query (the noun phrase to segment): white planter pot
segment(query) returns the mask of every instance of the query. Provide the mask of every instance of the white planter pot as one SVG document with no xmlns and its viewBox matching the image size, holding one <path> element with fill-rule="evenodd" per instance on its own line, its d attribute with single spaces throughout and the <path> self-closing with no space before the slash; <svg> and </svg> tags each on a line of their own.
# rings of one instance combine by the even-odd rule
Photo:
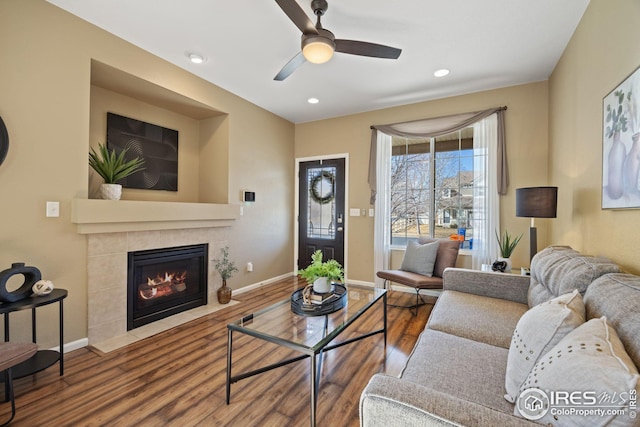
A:
<svg viewBox="0 0 640 427">
<path fill-rule="evenodd" d="M 506 262 L 506 267 L 504 271 L 506 273 L 511 273 L 512 267 L 512 262 L 510 258 L 497 257 L 499 258 L 496 260 Z"/>
<path fill-rule="evenodd" d="M 313 284 L 313 288 L 314 292 L 319 293 L 327 293 L 331 291 L 331 284 L 326 277 L 323 277 L 316 279 Z"/>
<path fill-rule="evenodd" d="M 100 194 L 102 199 L 109 200 L 120 200 L 122 192 L 122 185 L 118 184 L 109 184 L 103 183 L 100 187 Z"/>
</svg>

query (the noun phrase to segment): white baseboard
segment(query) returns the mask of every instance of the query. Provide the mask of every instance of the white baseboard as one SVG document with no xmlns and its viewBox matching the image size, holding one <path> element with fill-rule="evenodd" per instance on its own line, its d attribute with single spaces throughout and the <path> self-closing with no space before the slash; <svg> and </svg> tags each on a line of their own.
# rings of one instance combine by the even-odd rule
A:
<svg viewBox="0 0 640 427">
<path fill-rule="evenodd" d="M 391 284 L 391 290 L 396 291 L 410 293 L 414 293 L 415 291 L 413 288 L 405 286 L 399 285 L 395 285 Z M 439 297 L 443 290 L 422 289 L 419 294 L 429 296 Z M 375 283 L 371 282 L 354 280 L 348 279 L 346 283 L 362 286 L 375 287 Z"/>
<path fill-rule="evenodd" d="M 375 287 L 375 283 L 374 282 L 362 281 L 346 278 L 346 280 L 347 284 L 351 284 L 359 286 L 370 287 Z"/>
<path fill-rule="evenodd" d="M 256 283 L 250 285 L 244 286 L 238 289 L 234 289 L 233 292 L 235 294 L 239 294 L 271 284 L 288 278 L 294 275 L 293 271 L 285 274 Z"/>
<path fill-rule="evenodd" d="M 233 291 L 235 293 L 241 293 L 277 282 L 286 278 L 291 277 L 295 273 L 287 273 L 287 274 L 270 279 L 265 281 L 250 285 L 244 287 Z M 351 284 L 366 287 L 375 287 L 375 283 L 373 282 L 350 279 L 346 279 L 347 284 Z M 415 293 L 414 289 L 410 287 L 399 285 L 391 285 L 391 290 L 408 293 Z M 439 297 L 443 290 L 422 289 L 419 294 L 428 296 Z"/>
<path fill-rule="evenodd" d="M 64 353 L 68 353 L 75 350 L 88 346 L 89 340 L 88 342 L 88 338 L 83 338 L 69 343 L 65 343 L 64 346 Z M 49 350 L 59 351 L 59 346 L 57 346 L 52 348 Z"/>
</svg>

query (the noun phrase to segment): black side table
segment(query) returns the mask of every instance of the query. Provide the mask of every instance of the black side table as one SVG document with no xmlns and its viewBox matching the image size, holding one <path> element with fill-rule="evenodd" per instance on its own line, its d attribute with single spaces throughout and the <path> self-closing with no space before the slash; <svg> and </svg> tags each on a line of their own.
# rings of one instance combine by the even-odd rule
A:
<svg viewBox="0 0 640 427">
<path fill-rule="evenodd" d="M 44 370 L 59 361 L 60 377 L 64 372 L 63 352 L 64 347 L 63 334 L 63 299 L 67 297 L 68 293 L 66 289 L 54 289 L 50 294 L 43 296 L 33 296 L 19 301 L 0 304 L 0 312 L 3 316 L 4 322 L 4 341 L 8 342 L 10 338 L 10 322 L 9 313 L 28 309 L 32 309 L 32 342 L 36 344 L 36 308 L 58 302 L 59 304 L 59 338 L 60 342 L 59 351 L 51 350 L 40 350 L 33 356 L 29 359 L 17 365 L 13 369 L 13 378 L 20 378 Z"/>
</svg>

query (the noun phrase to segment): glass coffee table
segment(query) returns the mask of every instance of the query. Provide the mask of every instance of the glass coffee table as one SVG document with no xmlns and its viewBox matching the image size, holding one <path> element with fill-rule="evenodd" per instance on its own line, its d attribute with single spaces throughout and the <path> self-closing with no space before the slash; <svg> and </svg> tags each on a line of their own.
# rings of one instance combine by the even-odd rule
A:
<svg viewBox="0 0 640 427">
<path fill-rule="evenodd" d="M 228 325 L 226 397 L 226 403 L 230 403 L 231 384 L 244 379 L 308 358 L 310 359 L 309 371 L 311 376 L 310 411 L 311 426 L 315 426 L 316 420 L 317 395 L 318 391 L 323 352 L 331 350 L 381 333 L 384 335 L 384 346 L 386 352 L 387 328 L 387 295 L 385 289 L 347 285 L 347 299 L 343 308 L 327 315 L 313 316 L 298 315 L 292 311 L 290 298 L 279 302 L 242 318 Z M 233 332 L 244 334 L 298 351 L 302 355 L 232 376 Z M 334 344 L 330 343 L 373 306 L 378 302 L 382 303 L 383 311 L 382 328 Z"/>
</svg>

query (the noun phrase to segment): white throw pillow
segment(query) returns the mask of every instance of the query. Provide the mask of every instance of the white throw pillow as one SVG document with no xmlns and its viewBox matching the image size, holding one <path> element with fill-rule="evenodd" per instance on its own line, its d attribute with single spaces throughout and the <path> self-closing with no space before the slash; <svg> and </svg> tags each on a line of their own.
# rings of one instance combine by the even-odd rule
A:
<svg viewBox="0 0 640 427">
<path fill-rule="evenodd" d="M 421 244 L 411 240 L 407 245 L 400 270 L 412 272 L 432 277 L 436 259 L 439 242 L 435 241 L 431 243 Z"/>
<path fill-rule="evenodd" d="M 560 341 L 551 351 L 543 356 L 534 367 L 523 385 L 521 397 L 530 393 L 527 389 L 538 389 L 545 392 L 547 397 L 556 396 L 549 399 L 549 409 L 540 413 L 536 422 L 556 426 L 637 426 L 636 419 L 630 416 L 629 406 L 630 400 L 637 399 L 640 374 L 626 351 L 616 332 L 607 322 L 605 317 L 590 320 L 577 328 Z M 520 398 L 514 411 L 515 415 L 522 416 L 519 407 L 526 411 Z M 594 411 L 602 408 L 603 413 L 581 413 L 581 411 Z M 558 392 L 563 393 L 566 398 L 558 398 Z M 565 401 L 569 395 L 573 396 L 569 402 Z M 622 413 L 612 413 L 611 411 L 622 410 Z"/>
<path fill-rule="evenodd" d="M 505 399 L 512 403 L 516 401 L 522 385 L 537 361 L 571 331 L 585 322 L 585 308 L 581 294 L 576 289 L 574 292 L 565 294 L 531 308 L 519 320 L 513 335 L 509 350 L 505 381 Z"/>
</svg>

